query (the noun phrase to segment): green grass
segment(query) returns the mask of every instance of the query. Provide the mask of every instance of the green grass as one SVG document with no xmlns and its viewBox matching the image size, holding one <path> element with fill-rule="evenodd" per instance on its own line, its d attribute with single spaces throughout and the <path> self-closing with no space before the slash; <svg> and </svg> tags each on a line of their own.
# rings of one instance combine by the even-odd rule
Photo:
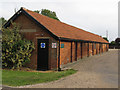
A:
<svg viewBox="0 0 120 90">
<path fill-rule="evenodd" d="M 48 82 L 60 79 L 62 77 L 64 77 L 75 73 L 76 72 L 78 71 L 74 70 L 71 69 L 69 70 L 58 72 L 50 72 L 46 73 L 36 72 L 19 71 L 4 70 L 2 72 L 2 81 L 3 85 L 16 86 L 20 86 L 34 84 L 46 82 Z"/>
</svg>

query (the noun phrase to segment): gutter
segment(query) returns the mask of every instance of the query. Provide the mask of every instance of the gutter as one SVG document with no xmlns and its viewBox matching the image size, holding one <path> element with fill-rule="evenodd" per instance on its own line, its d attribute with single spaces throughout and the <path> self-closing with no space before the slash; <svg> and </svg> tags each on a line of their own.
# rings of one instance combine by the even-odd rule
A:
<svg viewBox="0 0 120 90">
<path fill-rule="evenodd" d="M 102 42 L 90 41 L 84 40 L 72 39 L 60 37 L 58 38 L 62 41 L 70 41 L 68 42 L 75 41 L 80 42 L 91 43 L 95 43 L 106 44 L 110 44 L 108 43 Z"/>
</svg>

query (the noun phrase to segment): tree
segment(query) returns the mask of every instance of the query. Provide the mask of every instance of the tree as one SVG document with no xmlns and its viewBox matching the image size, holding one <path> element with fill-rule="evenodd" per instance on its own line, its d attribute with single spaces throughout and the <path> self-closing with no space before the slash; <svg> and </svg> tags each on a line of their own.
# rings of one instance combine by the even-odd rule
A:
<svg viewBox="0 0 120 90">
<path fill-rule="evenodd" d="M 115 41 L 111 41 L 111 43 L 109 44 L 115 45 L 116 44 Z"/>
<path fill-rule="evenodd" d="M 0 19 L 0 24 L 1 26 L 7 22 L 8 21 L 4 19 L 6 18 L 2 17 Z"/>
<path fill-rule="evenodd" d="M 110 41 L 106 38 L 108 37 L 104 37 L 102 38 L 109 42 Z"/>
<path fill-rule="evenodd" d="M 12 28 L 2 28 L 2 64 L 3 68 L 8 68 L 13 69 L 17 68 L 18 69 L 24 65 L 28 62 L 30 61 L 31 52 L 33 51 L 34 47 L 33 41 L 32 43 L 31 41 L 24 39 L 24 37 L 20 34 L 20 30 L 19 28 L 16 24 L 12 24 Z"/>
<path fill-rule="evenodd" d="M 36 10 L 33 12 L 40 13 L 40 11 L 38 10 Z"/>
<path fill-rule="evenodd" d="M 115 43 L 120 45 L 120 38 L 116 38 Z"/>
<path fill-rule="evenodd" d="M 53 11 L 51 11 L 47 9 L 42 9 L 41 12 L 38 10 L 33 11 L 36 12 L 49 17 L 60 21 L 57 16 L 55 12 Z"/>
</svg>

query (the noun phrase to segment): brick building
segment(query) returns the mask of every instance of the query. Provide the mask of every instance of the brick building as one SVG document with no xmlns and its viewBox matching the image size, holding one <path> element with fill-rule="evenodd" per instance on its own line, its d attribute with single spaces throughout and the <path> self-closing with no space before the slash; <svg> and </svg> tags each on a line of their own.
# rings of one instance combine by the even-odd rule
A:
<svg viewBox="0 0 120 90">
<path fill-rule="evenodd" d="M 16 23 L 20 25 L 21 27 L 21 32 L 24 36 L 27 39 L 33 41 L 35 45 L 35 49 L 32 54 L 30 63 L 28 66 L 31 68 L 40 70 L 53 69 L 60 69 L 61 66 L 68 63 L 76 61 L 79 59 L 102 53 L 108 51 L 108 42 L 101 37 L 97 35 L 83 30 L 70 25 L 64 23 L 51 18 L 45 16 L 29 10 L 24 8 L 21 8 L 18 12 L 13 15 L 4 26 L 4 27 L 8 27 L 11 25 L 11 21 Z"/>
</svg>

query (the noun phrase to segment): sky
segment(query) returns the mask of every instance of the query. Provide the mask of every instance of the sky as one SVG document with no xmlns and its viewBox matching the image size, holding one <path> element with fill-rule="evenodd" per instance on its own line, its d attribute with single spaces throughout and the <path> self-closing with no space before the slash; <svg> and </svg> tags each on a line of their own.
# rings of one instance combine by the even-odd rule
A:
<svg viewBox="0 0 120 90">
<path fill-rule="evenodd" d="M 118 36 L 118 4 L 119 0 L 0 0 L 0 17 L 3 17 L 8 20 L 15 12 L 15 7 L 17 11 L 18 10 L 22 7 L 23 7 L 30 10 L 35 10 L 48 9 L 52 11 L 55 11 L 57 15 L 60 20 L 61 21 L 68 24 L 82 29 L 86 31 L 91 32 L 95 34 L 97 34 L 103 37 L 107 37 L 106 32 L 108 32 L 108 37 L 109 41 L 111 41 L 115 40 Z"/>
</svg>

